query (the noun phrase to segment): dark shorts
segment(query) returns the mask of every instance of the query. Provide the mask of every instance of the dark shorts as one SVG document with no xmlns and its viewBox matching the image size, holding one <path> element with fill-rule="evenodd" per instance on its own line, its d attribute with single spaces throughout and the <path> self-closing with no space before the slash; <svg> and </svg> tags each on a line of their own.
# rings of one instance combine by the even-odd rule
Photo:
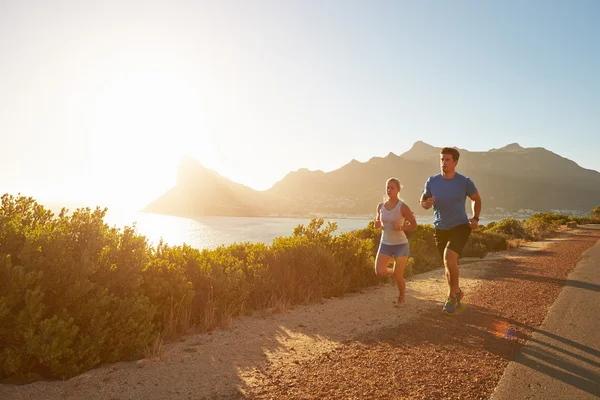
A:
<svg viewBox="0 0 600 400">
<path fill-rule="evenodd" d="M 457 253 L 460 257 L 471 233 L 471 227 L 467 224 L 463 224 L 447 230 L 435 229 L 434 236 L 437 249 L 443 260 L 445 248 L 447 248 Z"/>
</svg>

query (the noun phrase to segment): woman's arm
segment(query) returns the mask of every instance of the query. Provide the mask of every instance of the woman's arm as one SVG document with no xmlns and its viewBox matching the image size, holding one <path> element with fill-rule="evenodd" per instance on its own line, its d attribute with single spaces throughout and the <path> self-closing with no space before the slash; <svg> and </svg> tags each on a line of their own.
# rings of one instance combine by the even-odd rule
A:
<svg viewBox="0 0 600 400">
<path fill-rule="evenodd" d="M 416 220 L 412 212 L 409 207 L 404 202 L 401 207 L 401 212 L 405 219 L 405 223 L 404 225 L 400 227 L 400 230 L 407 232 L 416 230 L 418 227 Z"/>
<path fill-rule="evenodd" d="M 383 203 L 380 203 L 377 207 L 376 217 L 375 221 L 374 226 L 376 229 L 380 229 L 382 227 L 381 218 L 381 208 Z"/>
</svg>

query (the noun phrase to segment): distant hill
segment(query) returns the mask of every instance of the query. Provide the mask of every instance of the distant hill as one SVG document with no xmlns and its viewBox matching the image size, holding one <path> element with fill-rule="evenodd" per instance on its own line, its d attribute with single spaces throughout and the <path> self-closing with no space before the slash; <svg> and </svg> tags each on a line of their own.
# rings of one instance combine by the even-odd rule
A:
<svg viewBox="0 0 600 400">
<path fill-rule="evenodd" d="M 176 185 L 158 198 L 146 206 L 143 211 L 154 213 L 188 217 L 207 215 L 238 216 L 254 216 L 265 215 L 268 211 L 268 207 L 265 207 L 263 199 L 268 198 L 269 194 L 264 194 L 246 186 L 234 182 L 203 166 L 197 161 L 187 155 L 181 161 L 177 171 Z"/>
<path fill-rule="evenodd" d="M 418 203 L 425 181 L 429 176 L 439 173 L 439 149 L 419 141 L 408 151 L 400 155 L 390 153 L 385 157 L 375 157 L 366 162 L 353 161 L 332 172 L 301 170 L 291 172 L 267 191 L 260 192 L 233 182 L 204 167 L 189 157 L 183 159 L 179 168 L 176 186 L 146 207 L 144 211 L 183 216 L 212 215 L 270 215 L 274 214 L 304 216 L 319 214 L 373 214 L 376 206 L 383 199 L 385 182 L 391 176 L 397 177 L 403 185 L 401 196 L 416 214 L 429 215 L 430 211 L 421 209 Z M 525 209 L 544 211 L 556 209 L 589 211 L 600 203 L 600 172 L 582 168 L 574 162 L 542 148 L 524 148 L 514 142 L 502 148 L 483 152 L 472 152 L 461 148 L 457 171 L 474 181 L 482 197 L 485 211 L 497 207 L 510 211 Z"/>
</svg>

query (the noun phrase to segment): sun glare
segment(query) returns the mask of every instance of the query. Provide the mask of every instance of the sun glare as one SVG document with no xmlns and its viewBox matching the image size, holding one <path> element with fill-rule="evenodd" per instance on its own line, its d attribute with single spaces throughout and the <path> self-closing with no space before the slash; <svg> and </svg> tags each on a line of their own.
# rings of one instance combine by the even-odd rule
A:
<svg viewBox="0 0 600 400">
<path fill-rule="evenodd" d="M 176 170 L 179 160 L 190 148 L 202 142 L 203 128 L 200 123 L 201 108 L 199 98 L 182 82 L 167 74 L 154 73 L 130 75 L 115 80 L 100 92 L 95 102 L 95 130 L 89 145 L 89 152 L 92 158 L 88 185 L 85 189 L 90 196 L 123 206 L 142 206 L 175 184 Z"/>
</svg>

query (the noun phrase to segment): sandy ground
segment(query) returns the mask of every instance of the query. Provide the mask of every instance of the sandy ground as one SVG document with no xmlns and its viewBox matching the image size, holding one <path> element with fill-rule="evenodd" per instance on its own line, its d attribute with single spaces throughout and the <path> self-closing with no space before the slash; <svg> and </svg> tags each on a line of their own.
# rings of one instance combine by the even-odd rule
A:
<svg viewBox="0 0 600 400">
<path fill-rule="evenodd" d="M 390 285 L 383 285 L 339 298 L 328 299 L 319 304 L 299 306 L 281 313 L 234 319 L 229 329 L 188 336 L 164 347 L 161 358 L 112 364 L 90 371 L 66 381 L 38 382 L 26 385 L 0 385 L 0 399 L 160 399 L 357 398 L 487 398 L 497 383 L 505 367 L 528 337 L 528 332 L 540 324 L 569 272 L 576 264 L 581 253 L 600 239 L 600 232 L 576 229 L 550 240 L 528 244 L 522 248 L 490 255 L 484 259 L 461 260 L 461 287 L 467 295 L 464 315 L 449 318 L 440 313 L 446 289 L 443 268 L 408 279 L 406 304 L 399 307 L 394 304 L 398 289 Z M 494 306 L 526 286 L 530 292 L 518 296 L 538 296 L 541 305 L 528 306 L 525 311 L 506 306 L 498 311 Z M 439 386 L 440 372 L 451 380 L 457 370 L 445 361 L 457 359 L 461 355 L 468 382 Z M 500 324 L 524 324 L 517 339 L 509 342 L 497 335 Z M 544 280 L 523 280 L 538 273 L 556 274 Z M 557 254 L 564 254 L 567 248 L 570 252 L 567 259 L 558 260 Z M 464 341 L 472 340 L 465 352 Z M 523 272 L 521 277 L 514 275 L 517 270 Z M 544 283 L 553 278 L 550 288 Z M 456 342 L 464 347 L 453 348 Z"/>
</svg>

